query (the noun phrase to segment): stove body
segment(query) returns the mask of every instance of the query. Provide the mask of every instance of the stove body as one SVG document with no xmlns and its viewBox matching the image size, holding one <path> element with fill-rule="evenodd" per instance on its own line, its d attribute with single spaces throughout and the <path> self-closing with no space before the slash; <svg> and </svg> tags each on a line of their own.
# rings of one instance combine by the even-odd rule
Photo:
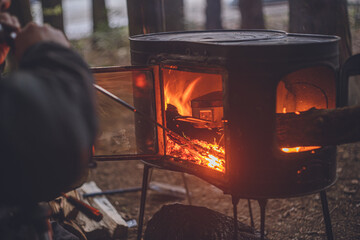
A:
<svg viewBox="0 0 360 240">
<path fill-rule="evenodd" d="M 186 98 L 191 110 L 190 114 L 176 112 L 176 123 L 196 125 L 202 126 L 189 131 L 184 135 L 198 134 L 196 130 L 220 129 L 219 137 L 214 137 L 226 149 L 222 170 L 207 167 L 169 154 L 169 137 L 166 129 L 156 126 L 143 116 L 135 115 L 136 140 L 138 159 L 142 159 L 148 164 L 167 169 L 193 174 L 220 188 L 225 192 L 241 198 L 261 199 L 298 196 L 320 191 L 333 184 L 336 179 L 336 146 L 318 147 L 307 151 L 287 153 L 281 148 L 297 146 L 280 146 L 278 142 L 276 115 L 288 112 L 301 112 L 314 108 L 335 108 L 338 95 L 338 38 L 333 36 L 288 34 L 280 31 L 238 31 L 187 32 L 163 33 L 134 36 L 130 38 L 132 65 L 141 70 L 143 66 L 149 67 L 151 73 L 146 76 L 151 85 L 145 92 L 139 83 L 141 74 L 133 74 L 134 98 L 133 104 L 137 110 L 153 118 L 159 123 L 174 131 L 179 124 L 170 125 L 167 85 L 182 85 L 180 99 Z M 177 92 L 180 88 L 174 88 L 173 92 Z"/>
</svg>

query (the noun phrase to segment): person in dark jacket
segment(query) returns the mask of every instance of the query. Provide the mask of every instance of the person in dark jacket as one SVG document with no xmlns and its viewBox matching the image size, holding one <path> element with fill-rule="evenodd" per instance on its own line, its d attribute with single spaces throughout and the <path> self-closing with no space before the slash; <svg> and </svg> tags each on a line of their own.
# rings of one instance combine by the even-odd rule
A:
<svg viewBox="0 0 360 240">
<path fill-rule="evenodd" d="M 93 96 L 94 92 L 92 85 L 93 80 L 92 75 L 87 65 L 80 56 L 70 49 L 70 44 L 62 32 L 47 25 L 41 26 L 31 22 L 22 29 L 16 18 L 3 11 L 10 6 L 10 0 L 0 0 L 0 23 L 13 29 L 17 34 L 14 44 L 14 53 L 19 65 L 17 70 L 0 79 L 0 204 L 27 204 L 50 200 L 80 185 L 87 176 L 87 167 L 96 132 L 96 121 Z M 5 44 L 0 44 L 0 63 L 4 62 L 10 48 Z"/>
</svg>

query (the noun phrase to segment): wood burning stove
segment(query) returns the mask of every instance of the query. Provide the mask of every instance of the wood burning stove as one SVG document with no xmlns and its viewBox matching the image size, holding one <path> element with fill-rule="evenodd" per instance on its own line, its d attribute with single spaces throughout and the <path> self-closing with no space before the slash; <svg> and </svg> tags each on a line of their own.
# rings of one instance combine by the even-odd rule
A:
<svg viewBox="0 0 360 240">
<path fill-rule="evenodd" d="M 293 141 L 293 136 L 287 134 L 286 123 L 291 117 L 303 114 L 312 109 L 335 108 L 340 97 L 338 74 L 339 69 L 338 56 L 338 37 L 318 35 L 290 34 L 281 31 L 247 30 L 225 31 L 160 33 L 134 36 L 130 38 L 132 67 L 118 67 L 93 69 L 98 85 L 114 94 L 110 100 L 105 96 L 99 97 L 101 130 L 98 142 L 95 146 L 95 160 L 117 160 L 140 159 L 147 165 L 196 175 L 233 196 L 235 206 L 240 198 L 255 199 L 259 200 L 265 212 L 265 199 L 299 196 L 322 191 L 322 199 L 326 202 L 326 196 L 324 190 L 336 181 L 336 146 L 316 146 L 303 141 Z M 132 111 L 123 110 L 114 105 L 114 99 Z"/>
</svg>

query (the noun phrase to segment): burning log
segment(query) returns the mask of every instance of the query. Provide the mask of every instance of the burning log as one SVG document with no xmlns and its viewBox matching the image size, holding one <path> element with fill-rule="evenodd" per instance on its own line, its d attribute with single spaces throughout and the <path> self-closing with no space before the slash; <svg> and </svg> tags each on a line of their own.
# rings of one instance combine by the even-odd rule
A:
<svg viewBox="0 0 360 240">
<path fill-rule="evenodd" d="M 184 117 L 180 115 L 176 107 L 170 104 L 167 105 L 166 116 L 167 128 L 172 131 L 167 131 L 167 139 L 168 143 L 167 154 L 180 158 L 186 159 L 200 165 L 206 165 L 222 172 L 224 172 L 224 164 L 225 154 L 220 142 L 223 138 L 223 129 L 213 122 L 201 119 L 189 117 Z"/>
<path fill-rule="evenodd" d="M 146 240 L 172 240 L 174 239 L 181 240 L 195 239 L 200 240 L 221 240 L 234 239 L 234 226 L 232 218 L 204 207 L 200 207 L 177 204 L 171 205 L 163 206 L 152 218 L 148 223 L 144 238 Z M 260 236 L 250 227 L 238 221 L 238 240 L 251 240 L 260 239 Z"/>
<path fill-rule="evenodd" d="M 167 126 L 169 129 L 182 136 L 184 133 L 188 137 L 192 139 L 197 139 L 209 142 L 213 142 L 215 138 L 216 139 L 220 139 L 222 135 L 221 129 L 216 127 L 212 127 L 211 124 L 207 125 L 205 123 L 201 124 L 200 122 L 196 123 L 192 122 L 184 121 L 184 117 L 180 115 L 176 107 L 170 104 L 168 104 L 166 111 L 166 118 Z M 198 119 L 199 121 L 202 119 Z"/>
<path fill-rule="evenodd" d="M 317 146 L 336 145 L 360 141 L 360 106 L 350 106 L 352 107 L 347 107 L 332 109 L 317 109 L 313 108 L 308 111 L 299 113 L 295 113 L 277 114 L 277 134 L 279 146 L 283 147 L 306 146 Z"/>
</svg>

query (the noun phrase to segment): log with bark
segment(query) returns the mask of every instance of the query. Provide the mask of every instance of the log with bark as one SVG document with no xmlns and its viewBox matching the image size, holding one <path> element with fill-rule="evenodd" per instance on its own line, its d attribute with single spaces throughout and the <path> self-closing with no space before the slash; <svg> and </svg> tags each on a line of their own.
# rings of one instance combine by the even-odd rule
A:
<svg viewBox="0 0 360 240">
<path fill-rule="evenodd" d="M 293 113 L 277 114 L 277 138 L 279 146 L 284 147 L 307 146 L 318 146 L 337 145 L 360 141 L 360 106 L 350 106 L 352 107 L 347 107 L 332 109 L 316 109 L 314 108 L 299 114 Z"/>
<path fill-rule="evenodd" d="M 199 126 L 202 119 L 198 119 L 199 122 L 184 121 L 184 116 L 179 115 L 178 109 L 174 105 L 168 104 L 166 111 L 166 119 L 167 127 L 174 132 L 181 136 L 185 136 L 191 139 L 196 139 L 209 142 L 209 143 L 213 143 L 215 138 L 217 143 L 221 137 L 222 133 L 222 129 L 218 127 L 214 127 L 210 125 L 208 127 L 204 122 L 203 126 Z M 212 124 L 211 122 L 208 124 Z M 205 120 L 202 121 L 206 122 Z"/>
<path fill-rule="evenodd" d="M 188 205 L 174 204 L 164 206 L 156 213 L 148 223 L 145 231 L 144 238 L 146 240 L 187 240 L 191 239 L 202 240 L 234 240 L 234 229 L 233 218 L 227 216 L 204 207 L 190 206 Z M 259 234 L 254 232 L 252 228 L 238 221 L 238 240 L 247 240 L 260 239 Z"/>
</svg>

